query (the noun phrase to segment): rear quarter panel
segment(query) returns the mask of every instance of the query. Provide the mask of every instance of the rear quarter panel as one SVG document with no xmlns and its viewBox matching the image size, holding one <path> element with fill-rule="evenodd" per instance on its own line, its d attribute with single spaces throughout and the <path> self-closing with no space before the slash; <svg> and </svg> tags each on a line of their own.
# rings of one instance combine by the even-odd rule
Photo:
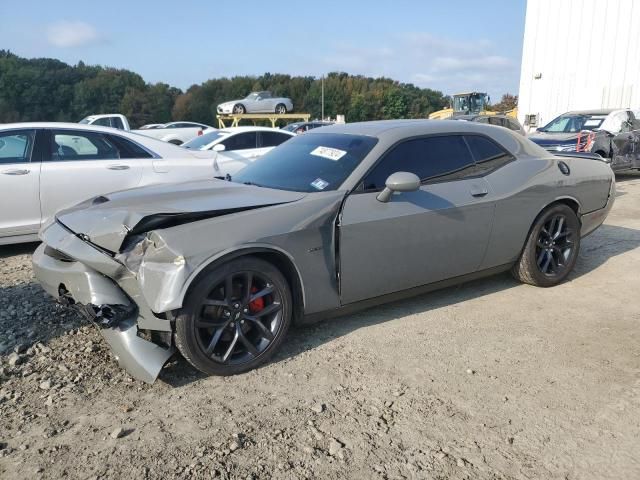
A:
<svg viewBox="0 0 640 480">
<path fill-rule="evenodd" d="M 608 199 L 613 173 L 607 164 L 599 160 L 550 156 L 545 158 L 529 157 L 520 158 L 486 177 L 496 195 L 496 205 L 494 225 L 486 255 L 481 268 L 487 268 L 514 262 L 518 259 L 531 227 L 539 213 L 549 205 L 560 200 L 569 200 L 577 203 L 579 216 L 605 207 Z M 570 167 L 570 173 L 567 177 L 561 173 L 558 167 L 559 160 L 564 162 Z"/>
</svg>

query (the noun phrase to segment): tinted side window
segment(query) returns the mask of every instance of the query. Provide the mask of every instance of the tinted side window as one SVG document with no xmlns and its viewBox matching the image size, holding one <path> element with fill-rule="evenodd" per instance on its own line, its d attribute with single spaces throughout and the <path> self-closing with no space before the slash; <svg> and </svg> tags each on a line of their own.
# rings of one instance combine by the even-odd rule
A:
<svg viewBox="0 0 640 480">
<path fill-rule="evenodd" d="M 292 136 L 276 132 L 272 132 L 262 131 L 261 134 L 261 147 L 274 147 L 279 145 L 285 141 L 291 138 Z"/>
<path fill-rule="evenodd" d="M 369 175 L 365 178 L 364 188 L 368 190 L 384 188 L 388 176 L 399 171 L 405 171 L 414 173 L 423 181 L 445 181 L 459 179 L 467 175 L 466 170 L 474 167 L 473 159 L 463 137 L 458 135 L 414 139 L 406 141 L 394 147 L 383 158 Z"/>
<path fill-rule="evenodd" d="M 111 122 L 109 117 L 104 117 L 98 119 L 92 123 L 93 125 L 102 126 L 111 127 Z"/>
<path fill-rule="evenodd" d="M 21 163 L 26 163 L 30 162 L 30 158 L 35 136 L 34 130 L 14 130 L 0 133 L 0 164 Z"/>
<path fill-rule="evenodd" d="M 112 126 L 115 128 L 122 130 L 124 130 L 124 125 L 120 117 L 113 117 L 112 120 Z"/>
<path fill-rule="evenodd" d="M 51 160 L 56 161 L 91 160 L 102 159 L 116 159 L 120 158 L 119 149 L 104 135 L 82 131 L 52 130 L 51 141 Z"/>
<path fill-rule="evenodd" d="M 513 159 L 512 155 L 496 144 L 496 143 L 485 137 L 476 135 L 470 135 L 465 137 L 475 160 L 476 166 L 473 170 L 472 175 L 483 175 L 509 162 Z"/>
<path fill-rule="evenodd" d="M 222 142 L 221 143 L 225 145 L 225 149 L 231 151 L 235 150 L 252 149 L 257 147 L 257 137 L 256 132 L 249 132 L 245 133 L 242 133 L 230 136 L 230 137 Z"/>
<path fill-rule="evenodd" d="M 141 147 L 136 144 L 135 143 L 121 137 L 109 135 L 108 137 L 109 141 L 117 147 L 119 151 L 120 158 L 152 158 L 152 155 Z"/>
</svg>

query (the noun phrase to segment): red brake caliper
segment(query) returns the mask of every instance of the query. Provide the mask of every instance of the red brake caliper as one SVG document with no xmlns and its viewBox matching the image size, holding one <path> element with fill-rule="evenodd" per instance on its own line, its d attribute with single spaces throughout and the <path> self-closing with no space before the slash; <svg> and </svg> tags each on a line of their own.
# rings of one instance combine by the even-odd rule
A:
<svg viewBox="0 0 640 480">
<path fill-rule="evenodd" d="M 264 298 L 265 297 L 261 297 L 249 303 L 249 308 L 251 313 L 255 313 L 263 309 L 265 305 Z M 255 286 L 251 288 L 251 293 L 255 293 L 259 290 Z"/>
</svg>

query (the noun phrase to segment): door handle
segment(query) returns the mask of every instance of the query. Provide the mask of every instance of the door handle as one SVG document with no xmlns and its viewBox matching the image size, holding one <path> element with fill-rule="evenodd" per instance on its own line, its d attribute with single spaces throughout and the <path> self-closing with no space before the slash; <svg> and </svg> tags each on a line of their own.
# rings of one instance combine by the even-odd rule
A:
<svg viewBox="0 0 640 480">
<path fill-rule="evenodd" d="M 130 169 L 130 166 L 121 164 L 115 164 L 107 166 L 107 169 L 114 170 L 126 170 Z"/>
<path fill-rule="evenodd" d="M 474 197 L 482 197 L 487 195 L 488 194 L 488 190 L 486 187 L 482 186 L 472 186 L 470 192 L 470 194 Z"/>
<path fill-rule="evenodd" d="M 8 169 L 1 172 L 6 175 L 11 175 L 15 176 L 20 175 L 25 175 L 31 172 L 29 171 L 31 170 L 23 169 Z"/>
</svg>

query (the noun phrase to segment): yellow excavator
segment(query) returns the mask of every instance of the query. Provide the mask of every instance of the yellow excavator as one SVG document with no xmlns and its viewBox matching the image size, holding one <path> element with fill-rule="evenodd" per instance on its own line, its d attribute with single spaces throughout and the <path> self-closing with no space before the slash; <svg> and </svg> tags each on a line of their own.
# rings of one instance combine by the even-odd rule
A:
<svg viewBox="0 0 640 480">
<path fill-rule="evenodd" d="M 487 110 L 490 99 L 486 93 L 480 92 L 467 92 L 453 95 L 453 101 L 450 107 L 431 113 L 428 118 L 431 119 L 445 119 L 461 115 L 492 115 L 501 114 L 515 118 L 517 117 L 517 108 L 502 112 L 492 111 Z"/>
</svg>

